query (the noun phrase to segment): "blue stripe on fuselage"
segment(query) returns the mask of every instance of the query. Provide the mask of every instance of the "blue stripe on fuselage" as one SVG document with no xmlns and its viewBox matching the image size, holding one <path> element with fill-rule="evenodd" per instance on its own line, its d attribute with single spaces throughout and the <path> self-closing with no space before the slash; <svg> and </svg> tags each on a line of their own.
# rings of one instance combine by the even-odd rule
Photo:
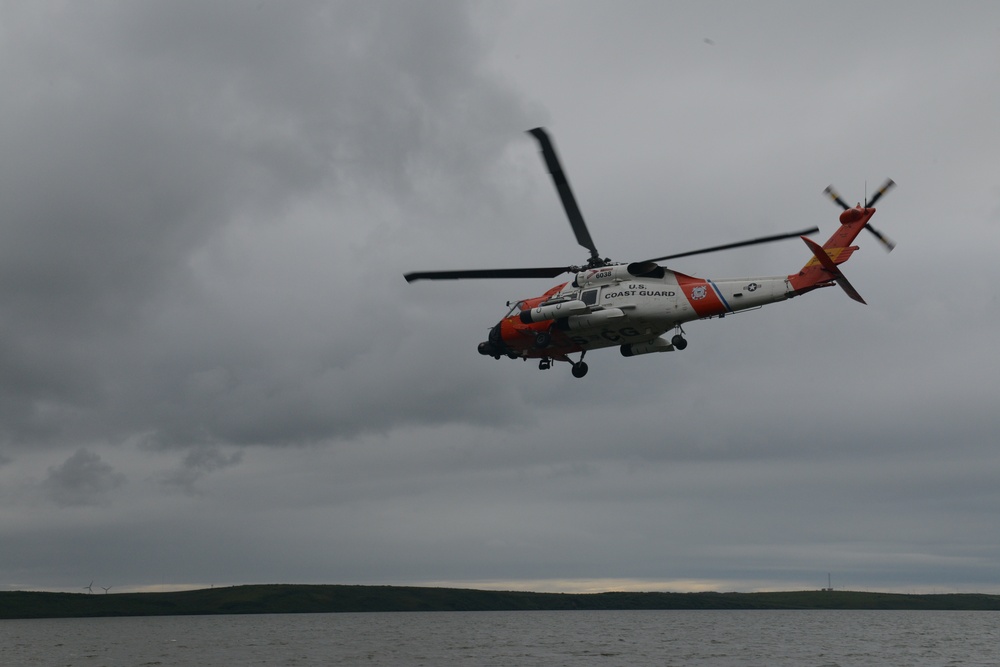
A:
<svg viewBox="0 0 1000 667">
<path fill-rule="evenodd" d="M 717 296 L 723 304 L 728 312 L 734 312 L 729 304 L 722 294 L 721 291 L 713 281 L 707 279 L 707 281 L 713 288 Z"/>
</svg>

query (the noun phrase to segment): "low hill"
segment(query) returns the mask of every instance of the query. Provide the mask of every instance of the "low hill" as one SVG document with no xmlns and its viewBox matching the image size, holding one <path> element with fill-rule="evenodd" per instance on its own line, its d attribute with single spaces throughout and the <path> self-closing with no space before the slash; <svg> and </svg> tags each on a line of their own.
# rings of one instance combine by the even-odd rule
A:
<svg viewBox="0 0 1000 667">
<path fill-rule="evenodd" d="M 838 591 L 815 591 L 748 593 L 709 593 L 611 592 L 591 594 L 566 594 L 391 586 L 327 585 L 276 585 L 250 585 L 164 593 L 139 593 L 99 594 L 30 592 L 22 591 L 0 592 L 0 619 L 28 618 L 285 613 L 440 611 L 615 610 L 718 609 L 883 609 L 906 610 L 1000 610 L 1000 596 L 980 594 L 951 594 L 915 595 Z"/>
</svg>

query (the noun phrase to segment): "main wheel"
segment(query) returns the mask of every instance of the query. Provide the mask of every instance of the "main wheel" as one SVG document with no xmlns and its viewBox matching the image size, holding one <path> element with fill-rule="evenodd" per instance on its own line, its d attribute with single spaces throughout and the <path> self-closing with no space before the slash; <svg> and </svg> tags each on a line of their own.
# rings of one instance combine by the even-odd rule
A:
<svg viewBox="0 0 1000 667">
<path fill-rule="evenodd" d="M 588 366 L 585 362 L 581 361 L 572 364 L 572 375 L 577 378 L 582 378 L 587 374 L 588 370 Z"/>
<path fill-rule="evenodd" d="M 679 350 L 683 350 L 687 347 L 688 343 L 682 335 L 678 334 L 672 337 L 671 343 L 675 349 Z"/>
</svg>

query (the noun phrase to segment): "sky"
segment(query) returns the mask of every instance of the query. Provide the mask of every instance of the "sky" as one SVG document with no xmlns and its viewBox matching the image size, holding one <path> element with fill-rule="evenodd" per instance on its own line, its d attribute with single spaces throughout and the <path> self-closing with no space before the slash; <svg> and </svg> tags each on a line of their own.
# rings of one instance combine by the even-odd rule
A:
<svg viewBox="0 0 1000 667">
<path fill-rule="evenodd" d="M 855 590 L 1000 593 L 1000 382 L 996 374 L 1000 229 L 1000 6 L 993 2 L 445 2 L 40 2 L 0 2 L 0 436 L 0 590 L 138 591 L 256 583 L 397 584 L 578 592 L 612 590 L 759 591 L 834 588 Z M 844 271 L 869 305 L 829 288 L 752 312 L 686 325 L 687 350 L 625 359 L 614 348 L 588 354 L 589 375 L 573 379 L 568 366 L 481 357 L 475 348 L 514 300 L 542 294 L 553 279 L 405 283 L 409 271 L 579 264 L 585 262 L 528 128 L 548 128 L 600 254 L 625 262 L 819 225 L 820 242 L 835 230 L 839 211 L 821 192 L 831 183 L 853 204 L 891 176 L 899 185 L 879 202 L 873 225 L 899 244 L 890 255 L 867 233 Z M 711 279 L 792 274 L 810 257 L 808 249 L 796 240 L 676 260 L 670 268 Z"/>
</svg>

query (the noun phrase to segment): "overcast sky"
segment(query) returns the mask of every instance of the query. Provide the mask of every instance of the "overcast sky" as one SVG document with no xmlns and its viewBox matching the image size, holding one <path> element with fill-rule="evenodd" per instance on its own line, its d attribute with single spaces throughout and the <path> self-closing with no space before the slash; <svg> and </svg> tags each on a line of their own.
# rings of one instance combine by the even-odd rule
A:
<svg viewBox="0 0 1000 667">
<path fill-rule="evenodd" d="M 445 585 L 541 590 L 769 590 L 833 587 L 860 590 L 1000 593 L 1000 383 L 995 339 L 1000 325 L 1000 5 L 994 2 L 226 2 L 1 2 L 0 29 L 0 587 L 79 591 L 90 582 L 120 591 L 249 583 L 347 583 Z M 529 129 L 549 128 L 600 254 L 624 262 L 818 225 L 820 242 L 835 230 L 838 210 L 821 192 L 831 182 L 853 204 L 891 176 L 899 186 L 880 202 L 873 224 L 899 244 L 890 255 L 867 233 L 844 271 L 870 305 L 857 304 L 835 287 L 730 318 L 690 323 L 686 351 L 624 359 L 614 348 L 589 354 L 590 374 L 575 380 L 564 363 L 540 373 L 535 363 L 480 357 L 475 348 L 514 299 L 539 295 L 557 280 L 404 282 L 405 271 L 583 263 L 588 253 L 574 239 Z M 810 257 L 801 241 L 676 260 L 675 269 L 708 278 L 792 274 Z"/>
</svg>

